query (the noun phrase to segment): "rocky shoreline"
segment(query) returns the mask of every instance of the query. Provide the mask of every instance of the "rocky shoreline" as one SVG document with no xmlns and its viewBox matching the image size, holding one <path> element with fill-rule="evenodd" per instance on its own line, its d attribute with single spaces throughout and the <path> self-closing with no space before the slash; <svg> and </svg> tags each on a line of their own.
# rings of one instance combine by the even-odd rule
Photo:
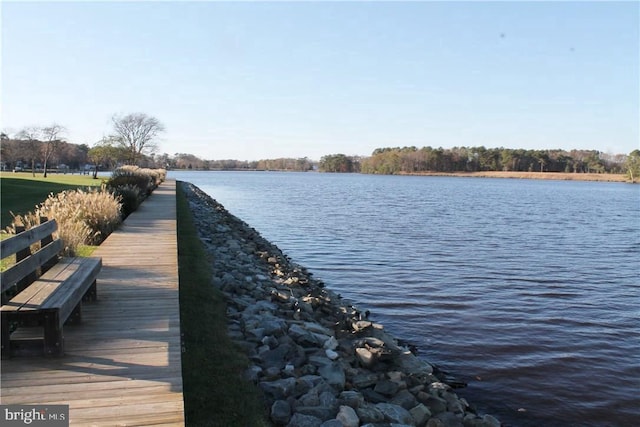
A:
<svg viewBox="0 0 640 427">
<path fill-rule="evenodd" d="M 230 337 L 245 349 L 252 363 L 245 376 L 263 391 L 271 422 L 276 426 L 303 427 L 413 426 L 418 427 L 496 427 L 501 423 L 491 415 L 478 415 L 464 398 L 460 398 L 431 365 L 421 360 L 384 330 L 383 326 L 370 320 L 368 312 L 361 312 L 327 288 L 303 267 L 294 263 L 274 245 L 194 185 L 180 182 L 189 202 L 195 224 L 213 265 L 214 276 L 211 282 L 226 295 Z"/>
</svg>

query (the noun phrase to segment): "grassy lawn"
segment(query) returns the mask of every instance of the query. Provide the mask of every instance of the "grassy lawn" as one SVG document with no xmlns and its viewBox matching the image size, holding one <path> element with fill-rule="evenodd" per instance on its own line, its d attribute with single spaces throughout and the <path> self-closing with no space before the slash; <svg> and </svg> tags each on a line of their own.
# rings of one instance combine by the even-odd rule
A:
<svg viewBox="0 0 640 427">
<path fill-rule="evenodd" d="M 246 426 L 257 427 L 270 425 L 266 420 L 266 412 L 259 390 L 252 384 L 242 380 L 242 375 L 249 362 L 245 354 L 227 336 L 226 308 L 223 295 L 211 285 L 211 266 L 191 218 L 189 207 L 185 196 L 178 185 L 177 192 L 178 255 L 179 267 L 181 323 L 184 346 L 182 357 L 186 425 L 195 426 Z"/>
<path fill-rule="evenodd" d="M 23 214 L 34 210 L 35 206 L 43 202 L 47 198 L 50 193 L 57 193 L 65 190 L 83 187 L 100 185 L 102 181 L 99 179 L 94 179 L 89 175 L 73 175 L 49 174 L 48 178 L 43 178 L 42 173 L 38 173 L 34 178 L 31 173 L 20 173 L 4 172 L 0 174 L 0 202 L 1 210 L 0 227 L 3 229 L 9 225 L 13 218 L 10 212 L 17 214 Z"/>
<path fill-rule="evenodd" d="M 0 172 L 0 196 L 1 218 L 0 228 L 5 229 L 13 220 L 11 213 L 18 214 L 23 214 L 34 210 L 35 206 L 46 200 L 50 193 L 56 193 L 66 190 L 82 187 L 101 185 L 101 180 L 95 180 L 89 175 L 66 175 L 50 174 L 47 178 L 43 178 L 42 173 L 37 173 L 35 178 L 29 173 Z M 89 256 L 97 248 L 93 246 L 81 246 L 78 251 L 77 256 Z M 0 272 L 15 262 L 15 257 L 9 257 L 0 261 Z M 4 234 L 0 234 L 0 240 L 10 236 Z"/>
</svg>

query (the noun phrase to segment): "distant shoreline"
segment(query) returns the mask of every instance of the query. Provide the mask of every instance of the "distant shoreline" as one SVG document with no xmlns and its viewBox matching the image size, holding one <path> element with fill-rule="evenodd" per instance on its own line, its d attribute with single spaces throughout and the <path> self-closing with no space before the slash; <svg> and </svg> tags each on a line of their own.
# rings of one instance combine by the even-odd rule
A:
<svg viewBox="0 0 640 427">
<path fill-rule="evenodd" d="M 625 174 L 609 174 L 587 173 L 573 173 L 551 172 L 529 172 L 507 171 L 482 171 L 480 172 L 449 172 L 451 173 L 438 172 L 399 173 L 399 175 L 419 176 L 449 176 L 464 177 L 487 178 L 531 179 L 556 180 L 589 181 L 608 182 L 630 182 Z"/>
<path fill-rule="evenodd" d="M 399 172 L 394 175 L 411 176 L 469 177 L 480 178 L 497 178 L 520 179 L 564 180 L 579 181 L 604 182 L 612 182 L 631 183 L 626 174 L 598 173 L 573 173 L 551 172 L 530 172 L 508 171 L 481 171 L 479 172 L 419 172 L 413 173 Z M 281 170 L 242 169 L 193 169 L 189 171 L 218 172 L 224 171 L 237 172 L 298 172 L 335 173 L 333 172 L 301 171 Z M 186 171 L 181 169 L 175 169 L 172 171 Z M 348 173 L 362 173 L 360 172 L 345 172 Z"/>
</svg>

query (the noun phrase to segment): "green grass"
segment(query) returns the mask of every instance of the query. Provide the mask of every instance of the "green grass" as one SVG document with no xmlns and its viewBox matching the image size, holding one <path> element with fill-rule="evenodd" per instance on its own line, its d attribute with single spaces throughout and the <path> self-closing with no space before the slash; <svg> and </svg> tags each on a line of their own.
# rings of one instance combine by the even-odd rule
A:
<svg viewBox="0 0 640 427">
<path fill-rule="evenodd" d="M 223 294 L 211 285 L 212 270 L 192 219 L 187 200 L 178 182 L 177 198 L 178 253 L 179 269 L 181 325 L 184 349 L 182 356 L 186 426 L 257 427 L 271 425 L 266 420 L 266 410 L 260 393 L 256 386 L 242 379 L 242 375 L 249 362 L 244 352 L 231 341 L 227 334 L 226 307 Z"/>
<path fill-rule="evenodd" d="M 41 173 L 33 177 L 31 173 L 9 173 L 5 172 L 0 174 L 0 205 L 1 209 L 0 227 L 3 229 L 10 225 L 13 219 L 11 212 L 17 215 L 26 213 L 34 210 L 37 205 L 45 201 L 50 193 L 58 193 L 67 190 L 83 187 L 100 185 L 102 181 L 86 175 L 68 175 L 50 174 L 47 178 L 43 178 Z"/>
</svg>

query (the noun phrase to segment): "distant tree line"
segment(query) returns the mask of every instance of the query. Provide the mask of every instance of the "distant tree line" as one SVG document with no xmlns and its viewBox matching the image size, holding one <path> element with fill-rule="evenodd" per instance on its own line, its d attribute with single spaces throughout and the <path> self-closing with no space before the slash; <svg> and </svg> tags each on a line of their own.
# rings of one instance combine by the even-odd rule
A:
<svg viewBox="0 0 640 427">
<path fill-rule="evenodd" d="M 354 156 L 347 156 L 343 154 L 335 154 L 333 155 L 327 155 L 322 157 L 319 163 L 318 170 L 322 172 L 347 173 L 360 172 L 361 168 L 361 158 Z"/>
<path fill-rule="evenodd" d="M 143 113 L 133 113 L 126 115 L 112 117 L 112 132 L 90 147 L 86 144 L 72 144 L 64 140 L 65 128 L 55 123 L 48 126 L 26 127 L 13 136 L 1 133 L 1 164 L 3 170 L 30 169 L 33 173 L 42 170 L 46 177 L 47 169 L 84 170 L 89 165 L 96 175 L 98 170 L 111 170 L 121 165 L 129 164 L 141 167 L 192 170 L 251 170 L 304 171 L 317 170 L 321 172 L 383 174 L 437 172 L 441 173 L 460 172 L 501 171 L 586 173 L 626 173 L 633 182 L 640 178 L 640 150 L 635 150 L 629 154 L 608 154 L 593 150 L 528 150 L 522 149 L 474 147 L 433 148 L 429 146 L 420 148 L 414 146 L 408 147 L 377 148 L 369 157 L 351 156 L 340 154 L 324 155 L 318 163 L 305 158 L 279 158 L 254 161 L 238 160 L 204 160 L 190 153 L 158 154 L 157 138 L 165 129 L 160 121 Z"/>
<path fill-rule="evenodd" d="M 595 150 L 534 150 L 499 148 L 489 148 L 481 147 L 456 147 L 449 149 L 426 147 L 421 148 L 411 147 L 379 148 L 375 150 L 370 157 L 362 160 L 360 172 L 374 174 L 384 174 L 436 172 L 516 171 L 531 172 L 603 173 L 624 173 L 626 155 L 608 155 Z"/>
<path fill-rule="evenodd" d="M 157 166 L 154 158 L 157 147 L 156 140 L 159 134 L 165 130 L 160 120 L 142 113 L 133 113 L 121 116 L 113 115 L 112 120 L 113 132 L 90 147 L 85 144 L 72 144 L 64 140 L 65 127 L 55 123 L 48 126 L 31 126 L 23 128 L 12 137 L 3 132 L 1 136 L 1 166 L 3 170 L 29 170 L 35 175 L 36 171 L 42 171 L 45 178 L 49 169 L 69 171 L 93 169 L 95 178 L 99 168 L 110 169 L 123 164 L 151 167 Z"/>
<path fill-rule="evenodd" d="M 171 169 L 202 170 L 257 170 L 290 171 L 308 171 L 314 169 L 314 162 L 306 158 L 288 158 L 266 159 L 256 161 L 236 160 L 231 159 L 223 160 L 205 160 L 191 154 L 185 153 L 176 153 L 172 158 L 165 153 L 162 158 L 165 164 Z"/>
<path fill-rule="evenodd" d="M 0 145 L 2 164 L 2 168 L 8 170 L 12 170 L 17 167 L 30 170 L 35 173 L 35 171 L 44 171 L 45 159 L 49 169 L 53 168 L 56 169 L 61 163 L 72 169 L 79 169 L 89 162 L 88 154 L 90 147 L 85 144 L 73 144 L 59 139 L 55 139 L 51 141 L 46 141 L 34 132 L 28 136 L 21 134 L 11 137 L 5 133 L 0 134 L 1 141 Z"/>
</svg>

